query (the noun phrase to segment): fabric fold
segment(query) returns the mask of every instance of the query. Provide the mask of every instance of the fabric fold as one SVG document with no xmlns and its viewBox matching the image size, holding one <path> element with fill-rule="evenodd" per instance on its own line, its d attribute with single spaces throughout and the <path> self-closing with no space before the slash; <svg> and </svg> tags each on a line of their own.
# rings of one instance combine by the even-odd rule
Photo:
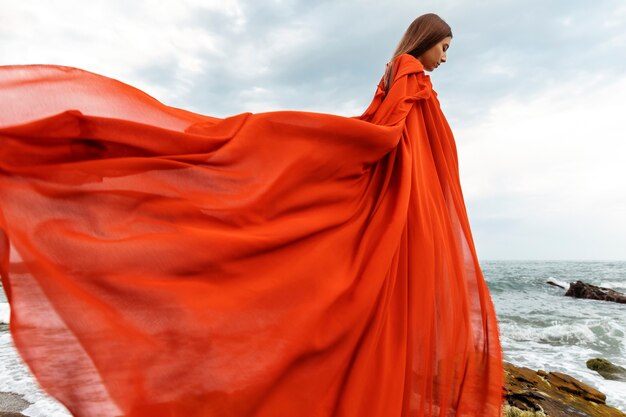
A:
<svg viewBox="0 0 626 417">
<path fill-rule="evenodd" d="M 76 416 L 257 416 L 500 416 L 502 361 L 495 311 L 478 262 L 460 186 L 455 142 L 429 78 L 418 60 L 406 54 L 395 59 L 392 88 L 386 96 L 380 82 L 369 108 L 358 118 L 299 111 L 244 113 L 221 119 L 166 106 L 129 85 L 78 69 L 46 65 L 0 67 L 0 274 L 12 309 L 11 330 L 17 349 L 43 388 L 64 404 Z"/>
</svg>

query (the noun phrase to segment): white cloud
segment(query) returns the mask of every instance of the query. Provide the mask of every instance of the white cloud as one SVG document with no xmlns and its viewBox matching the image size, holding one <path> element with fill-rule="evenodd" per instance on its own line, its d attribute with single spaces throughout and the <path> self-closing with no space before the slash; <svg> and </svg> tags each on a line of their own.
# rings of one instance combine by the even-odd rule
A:
<svg viewBox="0 0 626 417">
<path fill-rule="evenodd" d="M 46 7 L 43 2 L 7 2 L 3 7 L 0 23 L 0 34 L 3 43 L 0 55 L 0 64 L 25 64 L 42 63 L 72 66 L 107 75 L 151 92 L 164 101 L 170 101 L 193 87 L 189 82 L 193 75 L 201 72 L 204 65 L 203 54 L 219 52 L 219 43 L 214 35 L 198 27 L 189 28 L 187 22 L 199 8 L 211 10 L 232 17 L 236 23 L 242 24 L 241 11 L 236 1 L 222 0 L 216 1 L 183 0 L 176 2 L 146 0 L 139 2 L 115 1 L 86 3 L 73 0 L 56 0 L 53 7 Z M 155 64 L 169 64 L 176 84 L 167 90 L 157 82 L 148 82 L 136 75 L 136 70 Z"/>
<path fill-rule="evenodd" d="M 623 180 L 626 176 L 621 162 L 625 151 L 622 139 L 625 87 L 624 79 L 625 55 L 619 53 L 626 43 L 626 8 L 621 0 L 600 0 L 592 5 L 562 0 L 556 2 L 488 0 L 479 6 L 468 0 L 415 2 L 400 0 L 392 7 L 369 1 L 344 0 L 333 2 L 225 0 L 54 1 L 4 2 L 0 16 L 0 64 L 53 63 L 78 67 L 116 78 L 141 89 L 169 105 L 221 117 L 245 111 L 295 109 L 326 112 L 350 116 L 361 114 L 371 99 L 390 53 L 414 15 L 434 11 L 451 23 L 455 39 L 447 64 L 433 75 L 434 83 L 457 138 L 464 190 L 483 245 L 489 245 L 488 256 L 515 252 L 532 257 L 549 257 L 550 249 L 536 245 L 535 235 L 542 232 L 555 242 L 568 234 L 597 233 L 597 242 L 612 242 L 625 248 Z M 512 230 L 528 234 L 511 249 L 499 249 L 506 233 Z M 344 24 L 357 9 L 358 18 Z M 579 249 L 571 247 L 570 258 Z"/>
<path fill-rule="evenodd" d="M 503 76 L 509 79 L 515 77 L 518 73 L 518 69 L 512 66 L 500 64 L 498 63 L 494 63 L 484 68 L 483 72 L 487 75 Z"/>
<path fill-rule="evenodd" d="M 619 191 L 626 176 L 626 166 L 624 158 L 626 151 L 626 135 L 624 131 L 624 112 L 626 108 L 626 77 L 617 80 L 591 79 L 574 80 L 537 94 L 534 98 L 522 102 L 515 98 L 508 98 L 496 103 L 489 113 L 475 125 L 459 132 L 459 146 L 464 155 L 463 167 L 466 186 L 471 193 L 477 196 L 500 192 L 503 180 L 512 189 L 524 194 L 552 194 L 565 192 L 573 182 L 579 190 L 585 190 L 586 195 L 602 198 L 606 193 Z"/>
<path fill-rule="evenodd" d="M 506 218 L 512 222 L 542 225 L 532 232 L 538 244 L 541 240 L 560 237 L 549 235 L 556 230 L 594 234 L 604 231 L 606 236 L 597 236 L 595 256 L 622 258 L 626 255 L 626 159 L 626 134 L 624 129 L 626 104 L 626 77 L 611 79 L 598 76 L 568 81 L 536 94 L 531 98 L 523 101 L 513 97 L 499 101 L 485 117 L 474 125 L 456 132 L 465 195 L 477 209 L 473 216 L 479 222 Z M 533 236 L 526 236 L 524 244 L 531 244 Z M 512 246 L 523 246 L 516 242 Z M 488 240 L 486 233 L 482 238 Z"/>
</svg>

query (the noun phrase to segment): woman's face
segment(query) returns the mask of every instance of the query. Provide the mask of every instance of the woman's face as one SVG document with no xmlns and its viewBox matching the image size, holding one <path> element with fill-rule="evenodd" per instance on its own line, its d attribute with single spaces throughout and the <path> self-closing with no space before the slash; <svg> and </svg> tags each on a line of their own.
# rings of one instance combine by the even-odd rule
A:
<svg viewBox="0 0 626 417">
<path fill-rule="evenodd" d="M 432 71 L 440 65 L 441 63 L 446 62 L 446 52 L 450 45 L 452 38 L 448 36 L 429 49 L 417 58 L 423 64 L 425 71 Z"/>
</svg>

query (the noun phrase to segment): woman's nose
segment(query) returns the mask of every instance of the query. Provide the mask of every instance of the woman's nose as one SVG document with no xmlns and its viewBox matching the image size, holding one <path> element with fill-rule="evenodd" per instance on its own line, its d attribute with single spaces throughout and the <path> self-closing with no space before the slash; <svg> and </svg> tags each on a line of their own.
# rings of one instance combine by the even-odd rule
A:
<svg viewBox="0 0 626 417">
<path fill-rule="evenodd" d="M 446 62 L 446 54 L 445 51 L 441 57 L 441 62 Z"/>
</svg>

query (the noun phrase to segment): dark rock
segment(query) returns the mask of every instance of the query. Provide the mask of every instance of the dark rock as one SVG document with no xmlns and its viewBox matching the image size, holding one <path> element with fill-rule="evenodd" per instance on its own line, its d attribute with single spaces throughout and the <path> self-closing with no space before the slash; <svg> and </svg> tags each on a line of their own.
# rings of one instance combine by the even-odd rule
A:
<svg viewBox="0 0 626 417">
<path fill-rule="evenodd" d="M 620 303 L 626 303 L 626 295 L 616 291 L 606 288 L 600 287 L 585 283 L 581 281 L 578 281 L 574 283 L 570 283 L 570 286 L 565 295 L 577 298 L 582 298 L 609 301 Z"/>
<path fill-rule="evenodd" d="M 23 415 L 24 414 L 13 412 L 8 412 L 0 411 L 0 417 L 27 417 Z"/>
<path fill-rule="evenodd" d="M 505 408 L 509 406 L 512 415 L 516 415 L 517 409 L 541 415 L 541 411 L 550 417 L 626 417 L 624 413 L 605 404 L 606 396 L 597 390 L 570 376 L 557 372 L 535 371 L 527 368 L 519 367 L 505 362 L 504 366 L 505 372 L 505 378 L 504 397 L 506 401 Z"/>
<path fill-rule="evenodd" d="M 601 358 L 595 358 L 587 361 L 586 364 L 587 368 L 594 370 L 600 374 L 603 377 L 608 380 L 626 381 L 626 368 L 616 365 L 605 359 Z"/>
</svg>

